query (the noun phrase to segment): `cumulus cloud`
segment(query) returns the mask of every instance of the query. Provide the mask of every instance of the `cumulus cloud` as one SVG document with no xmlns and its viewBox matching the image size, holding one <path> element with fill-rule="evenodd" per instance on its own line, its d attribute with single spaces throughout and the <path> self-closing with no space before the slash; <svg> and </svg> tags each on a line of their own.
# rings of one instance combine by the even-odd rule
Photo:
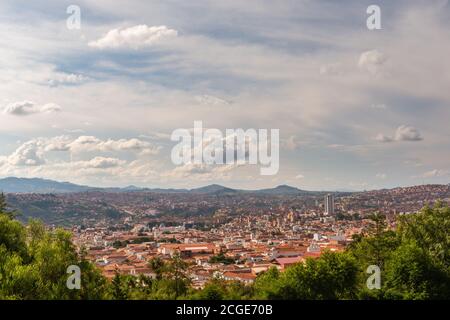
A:
<svg viewBox="0 0 450 320">
<path fill-rule="evenodd" d="M 398 141 L 419 141 L 423 140 L 423 138 L 419 131 L 419 130 L 414 127 L 405 125 L 400 125 L 397 129 L 394 135 L 394 137 L 388 136 L 385 135 L 381 133 L 376 136 L 375 139 L 377 141 L 387 143 L 387 142 Z"/>
<path fill-rule="evenodd" d="M 33 166 L 46 163 L 44 155 L 50 152 L 77 152 L 81 154 L 89 152 L 111 152 L 130 151 L 140 155 L 156 154 L 159 150 L 159 148 L 141 140 L 137 139 L 102 140 L 92 136 L 81 136 L 75 139 L 68 136 L 59 136 L 48 138 L 36 138 L 28 141 L 19 146 L 12 154 L 2 157 L 2 162 L 14 166 Z M 114 158 L 98 156 L 89 161 L 89 163 L 85 163 L 87 167 L 96 168 L 114 167 L 123 163 Z"/>
<path fill-rule="evenodd" d="M 117 178 L 127 182 L 131 178 L 141 182 L 155 181 L 164 170 L 156 168 L 163 165 L 159 162 L 153 161 L 144 155 L 155 152 L 159 149 L 151 144 L 143 143 L 138 139 L 121 139 L 115 140 L 111 139 L 103 140 L 93 136 L 84 136 L 76 138 L 66 135 L 60 136 L 34 138 L 19 145 L 16 150 L 9 154 L 0 156 L 0 175 L 10 175 L 27 177 L 44 176 L 51 179 L 66 179 L 70 176 L 73 181 L 93 181 L 90 179 L 109 179 L 107 185 L 117 182 Z M 74 141 L 78 141 L 75 149 Z"/>
<path fill-rule="evenodd" d="M 46 113 L 57 112 L 61 111 L 61 107 L 58 105 L 54 103 L 49 103 L 40 107 L 39 112 Z"/>
<path fill-rule="evenodd" d="M 7 163 L 13 166 L 35 166 L 40 165 L 46 163 L 43 157 L 43 153 L 39 141 L 35 140 L 31 140 L 23 144 L 10 155 L 6 159 Z"/>
<path fill-rule="evenodd" d="M 4 114 L 7 114 L 19 116 L 24 116 L 37 113 L 49 113 L 61 111 L 61 107 L 54 103 L 48 103 L 41 106 L 37 106 L 34 102 L 25 100 L 26 101 L 20 101 L 8 104 L 3 110 Z"/>
<path fill-rule="evenodd" d="M 387 60 L 387 56 L 379 51 L 377 50 L 371 50 L 369 51 L 363 52 L 360 56 L 358 63 L 358 67 L 362 70 L 369 72 L 371 74 L 378 74 L 383 66 L 386 62 Z"/>
<path fill-rule="evenodd" d="M 377 179 L 381 179 L 383 180 L 387 178 L 387 175 L 384 173 L 378 173 L 377 175 L 376 173 L 376 177 Z"/>
<path fill-rule="evenodd" d="M 146 154 L 155 154 L 159 153 L 160 148 L 156 147 L 150 143 L 139 139 L 134 138 L 130 139 L 126 139 L 112 140 L 114 139 L 102 140 L 93 136 L 81 136 L 67 144 L 71 151 L 80 151 L 78 152 L 86 151 L 128 151 L 143 152 Z"/>
<path fill-rule="evenodd" d="M 190 8 L 182 16 L 172 1 L 165 2 L 156 10 L 147 10 L 150 6 L 137 1 L 126 8 L 115 8 L 114 16 L 128 23 L 127 28 L 146 23 L 150 26 L 164 24 L 177 30 L 179 25 L 191 31 L 168 55 L 141 56 L 139 63 L 128 61 L 121 55 L 95 55 L 98 49 L 158 46 L 161 37 L 150 45 L 143 39 L 125 34 L 126 27 L 109 32 L 124 25 L 115 25 L 93 34 L 105 21 L 95 21 L 84 31 L 89 38 L 80 40 L 75 32 L 72 41 L 61 41 L 56 27 L 60 23 L 17 28 L 15 23 L 4 30 L 4 35 L 16 44 L 0 49 L 9 66 L 2 69 L 1 76 L 4 86 L 1 107 L 10 102 L 26 98 L 40 103 L 51 102 L 46 97 L 66 108 L 65 100 L 70 104 L 70 116 L 58 119 L 59 130 L 79 128 L 84 121 L 96 122 L 90 129 L 103 134 L 102 143 L 109 137 L 119 138 L 121 134 L 144 133 L 150 128 L 170 133 L 175 128 L 184 127 L 195 119 L 203 119 L 208 125 L 220 128 L 239 127 L 283 128 L 286 140 L 291 134 L 303 138 L 311 147 L 304 150 L 309 155 L 301 160 L 318 174 L 311 187 L 327 188 L 334 184 L 321 185 L 327 172 L 323 167 L 325 162 L 319 160 L 324 152 L 333 157 L 335 150 L 316 150 L 315 145 L 337 147 L 365 143 L 365 137 L 374 138 L 379 131 L 383 142 L 394 141 L 396 127 L 422 114 L 421 104 L 434 103 L 433 111 L 419 129 L 430 144 L 398 142 L 382 145 L 392 147 L 402 144 L 402 152 L 393 152 L 388 162 L 380 149 L 369 144 L 363 160 L 359 156 L 345 158 L 349 163 L 357 165 L 366 159 L 400 170 L 391 182 L 404 184 L 399 180 L 407 174 L 401 167 L 404 157 L 420 157 L 426 164 L 439 168 L 448 154 L 444 138 L 449 133 L 444 123 L 448 115 L 449 95 L 445 88 L 449 64 L 444 63 L 450 37 L 444 10 L 430 12 L 428 6 L 411 4 L 390 7 L 397 18 L 390 26 L 391 32 L 369 39 L 363 29 L 356 32 L 352 26 L 358 18 L 351 9 L 339 11 L 348 24 L 333 28 L 336 21 L 332 19 L 324 24 L 308 24 L 315 18 L 323 16 L 324 9 L 344 9 L 329 2 L 299 11 L 295 1 L 286 5 L 258 8 L 249 4 L 235 5 L 232 11 L 207 5 L 203 8 L 204 18 L 193 28 L 189 28 L 192 18 Z M 11 145 L 16 137 L 48 135 L 52 122 L 32 123 L 5 115 L 2 129 L 6 135 L 3 143 Z M 187 106 L 195 104 L 193 94 L 221 92 L 227 99 L 236 101 L 236 111 L 219 115 Z M 288 153 L 281 176 L 294 177 L 299 164 L 294 153 Z M 411 104 L 412 108 L 396 108 L 383 119 L 384 112 L 369 109 L 372 103 L 403 104 Z M 248 6 L 252 11 L 252 32 L 259 35 L 258 42 L 245 36 L 248 29 L 246 11 Z M 392 76 L 385 81 L 374 82 L 370 72 L 379 73 L 392 66 Z M 233 25 L 221 24 L 211 33 L 211 27 L 219 16 L 229 16 L 237 22 Z M 280 19 L 280 7 L 285 13 L 300 12 L 312 19 Z M 93 60 L 80 64 L 80 55 L 73 52 L 94 39 L 83 56 Z M 360 173 L 352 165 L 341 168 L 350 179 L 359 179 Z M 80 86 L 62 86 L 83 82 L 83 77 L 69 72 L 80 73 L 99 80 Z M 345 77 L 326 77 L 338 72 L 333 63 L 340 61 Z M 55 142 L 53 150 L 69 151 L 69 145 Z M 75 154 L 74 159 L 88 159 L 98 154 L 81 155 Z M 206 97 L 205 104 L 214 108 L 215 102 Z M 72 171 L 66 179 L 77 179 L 78 173 Z M 381 52 L 363 53 L 375 48 L 388 55 L 388 60 Z M 123 109 L 127 105 L 126 117 L 117 116 Z M 166 156 L 160 155 L 159 163 L 167 163 Z M 65 152 L 51 156 L 69 158 Z M 34 114 L 27 118 L 51 118 Z M 241 184 L 244 179 L 237 176 L 235 184 Z M 381 125 L 389 126 L 388 131 L 379 130 Z M 17 12 L 11 12 L 12 21 L 16 20 Z M 105 9 L 110 9 L 104 0 L 100 2 Z M 159 21 L 178 21 L 176 25 Z M 59 76 L 60 70 L 72 70 Z M 48 84 L 61 87 L 48 89 Z M 430 39 L 425 47 L 422 39 Z M 42 61 L 50 67 L 41 68 Z M 138 175 L 147 171 L 143 166 Z M 17 30 L 11 36 L 8 29 Z M 24 92 L 29 92 L 28 96 L 18 96 Z M 45 38 L 35 36 L 48 33 Z M 182 178 L 179 183 L 190 183 Z"/>
<path fill-rule="evenodd" d="M 295 179 L 304 179 L 305 178 L 304 175 L 300 174 L 299 174 L 295 176 Z"/>
<path fill-rule="evenodd" d="M 26 115 L 34 113 L 38 112 L 37 111 L 34 102 L 28 101 L 22 101 L 18 102 L 15 102 L 7 105 L 3 110 L 5 114 L 20 115 Z"/>
<path fill-rule="evenodd" d="M 398 127 L 395 134 L 395 140 L 400 141 L 418 141 L 423 140 L 423 139 L 419 131 L 415 128 L 411 126 L 407 126 L 403 125 L 399 127 Z"/>
<path fill-rule="evenodd" d="M 95 41 L 89 42 L 89 46 L 100 49 L 113 48 L 129 48 L 138 49 L 152 46 L 165 39 L 175 37 L 179 34 L 176 30 L 168 28 L 164 25 L 158 26 L 137 25 L 132 27 L 115 29 L 109 31 L 106 35 Z"/>
<path fill-rule="evenodd" d="M 84 161 L 83 164 L 85 167 L 92 168 L 103 169 L 115 167 L 122 165 L 126 163 L 126 161 L 120 160 L 116 158 L 106 157 L 96 157 L 88 161 Z"/>
</svg>

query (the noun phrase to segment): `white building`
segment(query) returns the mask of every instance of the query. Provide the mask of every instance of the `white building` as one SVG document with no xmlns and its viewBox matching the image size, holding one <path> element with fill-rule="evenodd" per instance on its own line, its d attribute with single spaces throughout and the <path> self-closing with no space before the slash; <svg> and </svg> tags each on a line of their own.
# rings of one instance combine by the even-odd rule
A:
<svg viewBox="0 0 450 320">
<path fill-rule="evenodd" d="M 329 194 L 325 196 L 325 215 L 330 215 L 330 216 L 334 215 L 334 196 L 331 194 Z"/>
</svg>

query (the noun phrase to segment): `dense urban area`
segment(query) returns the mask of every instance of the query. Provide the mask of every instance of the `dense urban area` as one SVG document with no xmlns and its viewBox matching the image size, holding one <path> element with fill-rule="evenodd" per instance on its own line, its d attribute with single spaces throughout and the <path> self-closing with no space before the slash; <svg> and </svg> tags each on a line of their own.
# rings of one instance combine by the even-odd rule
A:
<svg viewBox="0 0 450 320">
<path fill-rule="evenodd" d="M 21 211 L 19 218 L 24 221 L 31 217 L 41 219 L 51 228 L 62 226 L 71 231 L 78 250 L 85 250 L 87 258 L 97 266 L 105 277 L 112 280 L 117 274 L 155 278 L 157 273 L 150 263 L 156 259 L 169 260 L 176 256 L 186 263 L 188 276 L 194 288 L 202 288 L 212 279 L 235 280 L 245 284 L 252 284 L 258 275 L 274 267 L 281 271 L 292 265 L 319 257 L 325 252 L 342 252 L 353 240 L 355 235 L 366 234 L 372 226 L 371 216 L 375 213 L 382 214 L 385 218 L 387 229 L 395 229 L 398 216 L 414 214 L 426 205 L 433 206 L 437 199 L 450 204 L 450 185 L 427 185 L 351 193 L 345 192 L 309 192 L 286 186 L 258 191 L 241 191 L 213 185 L 190 191 L 163 190 L 151 191 L 141 190 L 118 192 L 92 191 L 72 193 L 8 193 L 7 199 L 11 206 Z"/>
</svg>

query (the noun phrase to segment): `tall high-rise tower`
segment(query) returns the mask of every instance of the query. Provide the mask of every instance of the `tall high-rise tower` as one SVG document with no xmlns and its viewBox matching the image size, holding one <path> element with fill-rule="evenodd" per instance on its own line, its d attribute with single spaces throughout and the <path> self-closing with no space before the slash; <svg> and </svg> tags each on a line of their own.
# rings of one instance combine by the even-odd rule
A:
<svg viewBox="0 0 450 320">
<path fill-rule="evenodd" d="M 327 194 L 329 195 L 326 195 L 324 201 L 325 199 L 325 215 L 334 215 L 334 196 L 331 194 Z"/>
</svg>

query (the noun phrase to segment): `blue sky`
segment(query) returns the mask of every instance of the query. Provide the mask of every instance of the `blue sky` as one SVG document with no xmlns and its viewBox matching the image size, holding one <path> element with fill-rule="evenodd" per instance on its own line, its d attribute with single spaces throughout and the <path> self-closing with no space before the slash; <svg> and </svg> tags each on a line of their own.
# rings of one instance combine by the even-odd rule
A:
<svg viewBox="0 0 450 320">
<path fill-rule="evenodd" d="M 318 0 L 244 1 L 231 0 L 167 1 L 99 1 L 3 1 L 0 5 L 0 143 L 0 176 L 41 177 L 99 186 L 123 186 L 194 187 L 211 183 L 243 188 L 259 188 L 288 184 L 307 189 L 370 189 L 427 183 L 449 183 L 450 129 L 448 125 L 450 114 L 450 65 L 447 60 L 450 49 L 450 6 L 447 1 L 322 1 Z M 276 176 L 261 176 L 256 166 L 231 166 L 175 167 L 170 160 L 171 148 L 176 144 L 169 139 L 174 129 L 192 127 L 195 120 L 202 120 L 205 127 L 223 129 L 232 128 L 280 129 L 280 170 Z M 369 31 L 366 26 L 366 9 L 371 3 L 381 7 L 382 30 Z M 81 10 L 81 28 L 74 31 L 66 28 L 67 6 L 77 4 Z"/>
</svg>

